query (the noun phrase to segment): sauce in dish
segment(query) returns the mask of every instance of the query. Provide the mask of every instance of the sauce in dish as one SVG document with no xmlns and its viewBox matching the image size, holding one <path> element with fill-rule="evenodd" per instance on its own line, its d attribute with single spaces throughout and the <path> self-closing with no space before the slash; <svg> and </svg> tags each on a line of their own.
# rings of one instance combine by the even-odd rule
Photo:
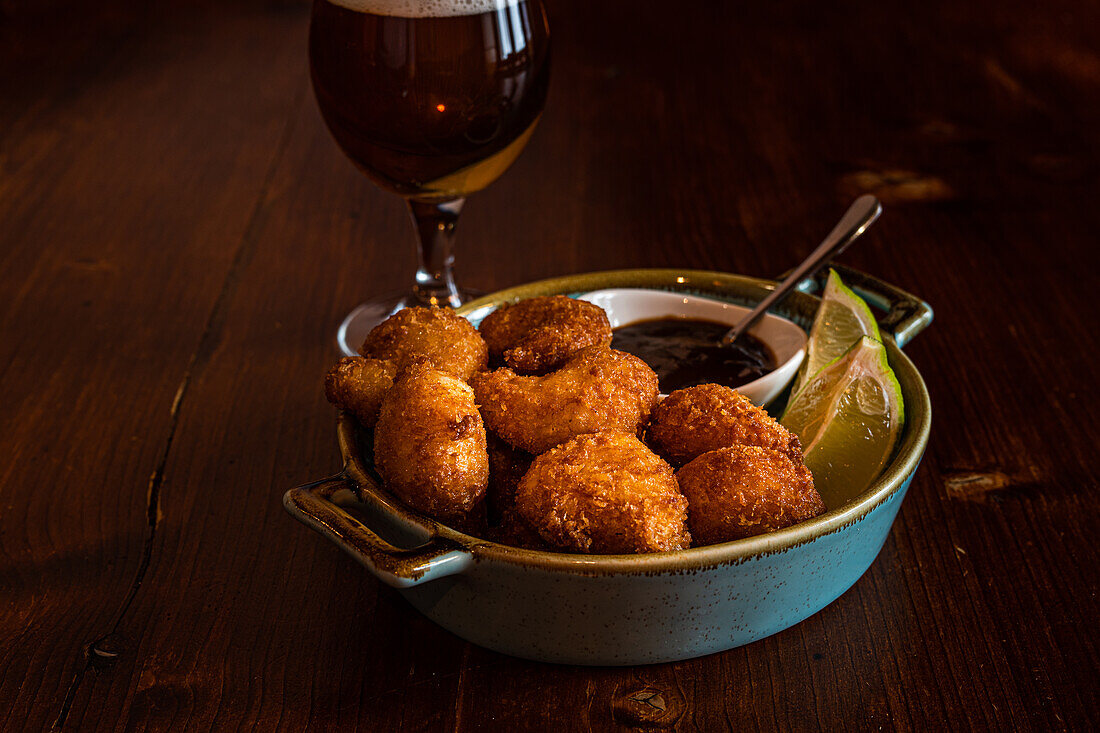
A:
<svg viewBox="0 0 1100 733">
<path fill-rule="evenodd" d="M 661 318 L 631 323 L 614 329 L 611 348 L 637 355 L 658 374 L 661 392 L 667 394 L 677 389 L 707 383 L 715 383 L 735 388 L 761 377 L 777 367 L 775 356 L 763 342 L 748 334 L 743 335 L 731 346 L 721 346 L 719 341 L 731 325 L 712 321 L 684 318 Z"/>
</svg>

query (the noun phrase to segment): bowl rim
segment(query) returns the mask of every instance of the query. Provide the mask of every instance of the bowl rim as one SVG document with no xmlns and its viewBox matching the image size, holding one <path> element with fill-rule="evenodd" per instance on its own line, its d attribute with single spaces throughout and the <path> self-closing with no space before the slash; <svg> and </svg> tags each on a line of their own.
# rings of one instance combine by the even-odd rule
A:
<svg viewBox="0 0 1100 733">
<path fill-rule="evenodd" d="M 451 541 L 471 553 L 475 562 L 491 560 L 519 566 L 586 575 L 666 573 L 672 571 L 690 571 L 721 565 L 735 565 L 767 555 L 785 552 L 852 527 L 903 489 L 916 470 L 927 445 L 931 423 L 931 400 L 921 375 L 911 360 L 898 348 L 890 334 L 884 333 L 883 342 L 906 399 L 906 423 L 890 463 L 870 487 L 844 504 L 817 517 L 777 531 L 722 543 L 666 552 L 618 555 L 592 555 L 525 549 L 466 534 L 411 509 L 385 495 L 374 494 L 378 506 L 413 532 Z M 711 297 L 723 297 L 721 291 L 728 288 L 751 292 L 751 298 L 761 298 L 777 285 L 775 281 L 713 271 L 670 269 L 633 269 L 601 271 L 544 279 L 490 293 L 458 308 L 459 316 L 490 304 L 555 293 L 571 293 L 613 287 L 645 287 L 695 293 L 688 286 L 712 288 Z M 349 476 L 361 484 L 374 482 L 364 469 L 357 439 L 358 425 L 351 416 L 340 411 L 338 421 L 339 445 Z M 820 302 L 819 297 L 802 292 L 794 292 L 777 309 L 781 314 L 795 303 Z M 787 313 L 783 317 L 798 323 L 801 319 Z M 732 292 L 724 298 L 738 303 Z"/>
</svg>

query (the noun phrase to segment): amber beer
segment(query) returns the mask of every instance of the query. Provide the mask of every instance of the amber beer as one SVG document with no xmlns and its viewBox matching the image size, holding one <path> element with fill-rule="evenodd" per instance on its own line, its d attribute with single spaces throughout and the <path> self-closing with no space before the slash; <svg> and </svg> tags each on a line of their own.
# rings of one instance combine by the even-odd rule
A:
<svg viewBox="0 0 1100 733">
<path fill-rule="evenodd" d="M 314 0 L 310 36 L 310 56 L 313 87 L 325 121 L 342 150 L 377 184 L 407 197 L 440 198 L 463 196 L 485 187 L 503 173 L 524 147 L 543 109 L 549 78 L 548 31 L 540 4 L 516 0 Z"/>
</svg>

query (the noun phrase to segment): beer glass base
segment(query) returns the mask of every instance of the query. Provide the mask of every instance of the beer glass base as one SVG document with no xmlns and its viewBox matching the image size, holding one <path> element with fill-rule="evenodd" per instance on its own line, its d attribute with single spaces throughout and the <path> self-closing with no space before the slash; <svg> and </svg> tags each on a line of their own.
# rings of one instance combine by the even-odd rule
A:
<svg viewBox="0 0 1100 733">
<path fill-rule="evenodd" d="M 425 305 L 412 292 L 403 292 L 390 293 L 370 300 L 359 305 L 346 316 L 337 331 L 337 344 L 342 356 L 358 356 L 358 349 L 374 327 L 398 311 L 408 307 Z M 481 291 L 460 287 L 459 292 L 464 302 L 484 295 Z"/>
</svg>

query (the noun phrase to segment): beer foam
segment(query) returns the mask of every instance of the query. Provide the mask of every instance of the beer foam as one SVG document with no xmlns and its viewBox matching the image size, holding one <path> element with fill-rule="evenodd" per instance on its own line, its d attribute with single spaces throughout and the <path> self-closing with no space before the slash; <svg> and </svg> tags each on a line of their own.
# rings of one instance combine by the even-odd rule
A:
<svg viewBox="0 0 1100 733">
<path fill-rule="evenodd" d="M 411 18 L 446 17 L 472 15 L 494 11 L 519 4 L 522 0 L 328 0 L 332 3 L 353 11 L 388 16 Z"/>
</svg>

